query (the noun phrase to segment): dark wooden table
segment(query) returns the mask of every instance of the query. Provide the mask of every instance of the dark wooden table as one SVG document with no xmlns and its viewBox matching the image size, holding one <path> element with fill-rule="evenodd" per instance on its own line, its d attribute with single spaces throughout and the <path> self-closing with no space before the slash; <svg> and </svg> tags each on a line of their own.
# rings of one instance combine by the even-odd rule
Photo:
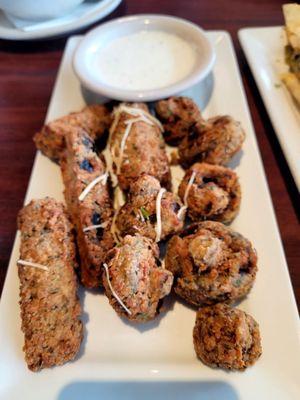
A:
<svg viewBox="0 0 300 400">
<path fill-rule="evenodd" d="M 1 219 L 0 230 L 0 290 L 2 290 L 16 229 L 16 215 L 23 202 L 33 162 L 35 151 L 31 138 L 33 134 L 43 123 L 59 65 L 67 37 L 58 39 L 36 42 L 20 42 L 0 41 L 0 215 Z M 189 20 L 207 29 L 220 29 L 229 31 L 233 38 L 254 123 L 284 247 L 294 289 L 299 307 L 300 303 L 300 242 L 299 217 L 299 201 L 297 190 L 261 99 L 237 38 L 237 32 L 240 28 L 250 26 L 260 26 L 283 25 L 281 1 L 272 0 L 248 1 L 236 0 L 232 1 L 218 0 L 213 1 L 195 0 L 125 0 L 108 19 L 124 15 L 139 13 L 161 13 L 175 15 Z"/>
</svg>

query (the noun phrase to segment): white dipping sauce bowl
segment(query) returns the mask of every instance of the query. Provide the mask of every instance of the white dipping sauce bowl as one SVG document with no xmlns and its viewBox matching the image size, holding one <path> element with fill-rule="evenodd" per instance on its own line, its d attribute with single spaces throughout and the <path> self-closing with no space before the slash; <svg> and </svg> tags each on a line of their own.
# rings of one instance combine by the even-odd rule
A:
<svg viewBox="0 0 300 400">
<path fill-rule="evenodd" d="M 83 86 L 95 93 L 107 98 L 125 101 L 154 101 L 178 94 L 183 91 L 201 81 L 211 72 L 215 59 L 215 52 L 210 42 L 201 28 L 194 24 L 185 20 L 178 18 L 169 16 L 152 14 L 142 14 L 116 19 L 106 23 L 90 31 L 80 42 L 74 54 L 73 63 L 74 70 Z M 131 90 L 120 87 L 114 87 L 105 83 L 105 78 L 100 76 L 98 80 L 93 69 L 95 64 L 95 57 L 99 57 L 101 50 L 111 41 L 118 38 L 143 31 L 150 31 L 161 31 L 179 36 L 187 42 L 191 44 L 196 51 L 197 57 L 194 67 L 188 75 L 179 81 L 163 87 L 144 90 Z"/>
<path fill-rule="evenodd" d="M 0 0 L 0 8 L 6 13 L 18 18 L 28 20 L 44 20 L 53 18 L 61 16 L 65 14 L 84 1 L 82 0 Z"/>
</svg>

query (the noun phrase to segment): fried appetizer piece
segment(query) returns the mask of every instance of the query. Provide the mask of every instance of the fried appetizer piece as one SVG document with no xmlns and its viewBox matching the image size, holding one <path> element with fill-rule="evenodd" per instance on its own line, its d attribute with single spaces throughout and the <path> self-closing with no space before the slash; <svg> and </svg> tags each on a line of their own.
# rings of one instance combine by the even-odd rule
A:
<svg viewBox="0 0 300 400">
<path fill-rule="evenodd" d="M 145 322 L 151 320 L 158 314 L 162 299 L 170 293 L 173 281 L 173 274 L 161 267 L 158 259 L 159 251 L 158 247 L 154 242 L 149 239 L 139 235 L 132 236 L 127 235 L 122 241 L 119 247 L 116 247 L 108 253 L 107 260 L 107 264 L 104 264 L 103 281 L 105 292 L 111 305 L 118 314 L 136 322 Z"/>
<path fill-rule="evenodd" d="M 283 4 L 282 9 L 283 7 L 283 11 L 285 22 L 285 27 L 287 38 L 288 43 L 291 47 L 291 48 L 300 53 L 300 5 L 296 3 L 290 3 L 286 4 Z M 298 67 L 300 65 L 298 59 Z"/>
<path fill-rule="evenodd" d="M 179 235 L 172 237 L 168 244 L 165 261 L 165 267 L 173 273 L 175 278 L 174 287 L 176 293 L 190 304 L 197 306 L 209 305 L 220 302 L 232 302 L 247 295 L 253 285 L 257 270 L 257 258 L 256 253 L 249 240 L 219 222 L 207 221 L 192 225 Z"/>
<path fill-rule="evenodd" d="M 179 198 L 172 193 L 162 188 L 158 180 L 150 175 L 144 174 L 131 184 L 127 202 L 120 209 L 116 218 L 116 227 L 121 236 L 128 234 L 133 235 L 137 233 L 156 241 L 164 239 L 170 235 L 180 231 L 183 228 L 185 215 L 185 211 L 179 214 L 181 206 Z"/>
<path fill-rule="evenodd" d="M 33 139 L 37 147 L 42 153 L 53 161 L 58 162 L 65 148 L 65 139 L 75 128 L 84 129 L 92 139 L 101 138 L 108 131 L 111 124 L 111 113 L 108 107 L 104 105 L 89 105 L 79 112 L 75 112 L 57 119 L 43 126 L 41 130 L 35 134 Z"/>
<path fill-rule="evenodd" d="M 75 226 L 77 234 L 76 238 L 81 262 L 80 265 L 80 271 L 81 281 L 83 285 L 89 288 L 99 287 L 101 283 L 101 270 L 107 251 L 113 247 L 114 243 L 113 237 L 110 231 L 113 217 L 113 210 L 105 162 L 104 158 L 97 155 L 93 149 L 93 142 L 86 132 L 75 128 L 66 138 L 66 150 L 61 160 L 61 168 L 65 189 L 64 193 L 68 210 L 71 216 L 72 221 Z"/>
<path fill-rule="evenodd" d="M 255 363 L 262 353 L 260 334 L 258 323 L 249 315 L 241 310 L 232 308 L 225 304 L 219 304 L 202 308 L 197 312 L 196 321 L 193 332 L 193 338 L 195 351 L 198 357 L 206 364 L 211 367 L 217 367 L 232 370 L 244 370 L 249 366 Z"/>
<path fill-rule="evenodd" d="M 18 273 L 20 281 L 20 301 L 22 325 L 22 330 L 25 336 L 25 343 L 23 348 L 28 368 L 33 371 L 66 363 L 75 357 L 79 350 L 83 335 L 82 324 L 80 320 L 81 309 L 77 294 L 77 281 L 74 269 L 77 265 L 75 257 L 75 247 L 71 224 L 62 203 L 50 198 L 39 200 L 33 200 L 19 212 L 18 221 L 18 228 L 21 232 L 20 258 L 18 262 Z"/>
<path fill-rule="evenodd" d="M 300 5 L 295 3 L 293 4 L 283 4 L 283 10 L 285 21 L 285 27 L 287 40 L 287 44 L 285 47 L 285 61 L 289 68 L 289 71 L 281 75 L 282 80 L 292 95 L 295 100 L 299 108 L 300 106 Z"/>
<path fill-rule="evenodd" d="M 239 151 L 245 138 L 245 133 L 240 123 L 229 116 L 218 116 L 208 119 L 206 122 L 200 121 L 190 129 L 189 135 L 184 138 L 180 144 L 178 149 L 180 162 L 185 169 L 196 162 L 204 162 L 212 164 L 227 165 L 234 154 Z"/>
<path fill-rule="evenodd" d="M 119 185 L 122 190 L 127 191 L 134 180 L 144 173 L 151 175 L 158 179 L 163 187 L 171 189 L 171 180 L 170 169 L 162 135 L 162 127 L 159 121 L 150 114 L 146 105 L 141 103 L 135 103 L 128 105 L 123 103 L 114 110 L 114 119 L 110 131 L 110 138 L 109 143 L 113 161 L 114 170 L 118 178 Z"/>
<path fill-rule="evenodd" d="M 158 119 L 162 122 L 164 129 L 163 135 L 166 142 L 171 145 L 178 145 L 186 135 L 187 136 L 190 130 L 197 122 L 202 121 L 201 113 L 196 103 L 191 99 L 187 97 L 171 97 L 167 99 L 158 101 L 155 108 Z"/>
<path fill-rule="evenodd" d="M 203 163 L 196 163 L 187 171 L 179 187 L 178 193 L 188 210 L 188 214 L 192 220 L 197 220 L 205 219 L 216 220 L 225 223 L 229 223 L 234 219 L 238 212 L 241 199 L 241 191 L 239 182 L 236 173 L 230 169 L 218 165 L 214 165 Z"/>
<path fill-rule="evenodd" d="M 298 107 L 300 107 L 300 81 L 294 73 L 293 73 L 288 72 L 281 75 L 281 78 L 285 85 L 292 95 Z M 299 54 L 299 59 L 300 57 L 300 52 Z M 300 68 L 299 66 L 299 70 L 300 72 Z"/>
</svg>

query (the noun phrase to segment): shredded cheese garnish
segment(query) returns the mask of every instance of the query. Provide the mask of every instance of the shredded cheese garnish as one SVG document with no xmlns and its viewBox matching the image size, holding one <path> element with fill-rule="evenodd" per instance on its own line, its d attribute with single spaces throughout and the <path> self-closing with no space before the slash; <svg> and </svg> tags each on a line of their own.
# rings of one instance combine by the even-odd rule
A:
<svg viewBox="0 0 300 400">
<path fill-rule="evenodd" d="M 194 181 L 196 176 L 196 172 L 194 171 L 193 171 L 191 176 L 188 182 L 188 184 L 185 191 L 184 196 L 183 202 L 184 204 L 179 210 L 177 215 L 179 219 L 180 218 L 182 214 L 187 208 L 187 201 L 189 193 L 189 192 Z"/>
<path fill-rule="evenodd" d="M 115 150 L 114 153 L 114 163 L 115 161 L 117 171 L 115 172 L 120 175 L 121 166 L 122 162 L 127 139 L 131 131 L 133 124 L 137 122 L 144 122 L 153 125 L 153 123 L 143 116 L 138 117 L 130 119 L 125 121 L 126 127 L 124 134 L 121 141 L 119 158 L 115 156 Z"/>
<path fill-rule="evenodd" d="M 140 209 L 138 211 L 140 218 L 142 222 L 145 222 L 145 219 Z"/>
<path fill-rule="evenodd" d="M 154 117 L 148 112 L 142 109 L 128 106 L 122 104 L 113 111 L 114 120 L 111 126 L 109 134 L 109 142 L 111 145 L 111 138 L 113 133 L 117 127 L 121 116 L 122 111 L 123 112 L 137 118 L 130 118 L 124 121 L 126 128 L 121 140 L 119 154 L 119 156 L 116 156 L 116 151 L 115 146 L 111 146 L 111 153 L 113 161 L 116 166 L 116 171 L 117 175 L 120 174 L 121 167 L 124 155 L 125 148 L 127 139 L 131 131 L 133 124 L 137 122 L 144 122 L 152 126 L 157 125 L 162 132 L 163 130 L 162 124 Z"/>
<path fill-rule="evenodd" d="M 27 261 L 19 259 L 17 262 L 17 264 L 21 264 L 20 265 L 32 267 L 46 271 L 50 270 L 49 269 L 48 267 L 40 264 Z"/>
<path fill-rule="evenodd" d="M 119 209 L 125 203 L 123 191 L 120 188 L 118 184 L 115 188 L 114 193 L 114 207 L 115 209 Z"/>
<path fill-rule="evenodd" d="M 103 266 L 105 270 L 106 274 L 107 282 L 112 293 L 112 294 L 118 302 L 124 309 L 129 315 L 133 314 L 131 312 L 122 301 L 115 291 L 114 290 L 110 281 L 109 273 L 108 269 L 108 265 L 105 263 L 104 262 Z"/>
<path fill-rule="evenodd" d="M 118 116 L 119 115 L 123 112 L 124 112 L 133 116 L 140 117 L 144 117 L 148 120 L 151 120 L 147 123 L 151 122 L 159 127 L 160 130 L 163 131 L 163 127 L 160 121 L 147 111 L 141 108 L 128 106 L 124 104 L 122 104 L 114 110 L 114 115 Z M 114 125 L 111 127 L 115 129 Z"/>
<path fill-rule="evenodd" d="M 96 229 L 101 228 L 105 228 L 107 227 L 109 222 L 107 221 L 106 221 L 101 224 L 94 225 L 88 226 L 84 228 L 83 227 L 83 232 L 85 232 Z"/>
<path fill-rule="evenodd" d="M 156 200 L 156 220 L 157 218 L 156 225 L 156 237 L 155 241 L 158 242 L 160 241 L 161 237 L 162 226 L 161 219 L 161 203 L 162 197 L 164 193 L 166 190 L 165 188 L 161 188 L 159 192 L 158 193 Z"/>
<path fill-rule="evenodd" d="M 100 182 L 101 182 L 105 185 L 107 181 L 108 176 L 108 172 L 105 172 L 105 173 L 100 176 L 99 176 L 96 178 L 91 182 L 90 182 L 80 195 L 78 198 L 81 201 L 83 201 L 86 196 L 91 190 L 96 185 Z"/>
<path fill-rule="evenodd" d="M 131 131 L 132 125 L 140 119 L 133 119 L 125 122 L 126 126 L 127 125 L 123 136 L 121 142 L 120 149 L 120 153 L 118 158 L 115 157 L 115 152 L 114 155 L 114 159 L 116 166 L 116 171 L 117 175 L 120 174 L 122 159 L 123 161 L 123 156 L 127 139 Z"/>
<path fill-rule="evenodd" d="M 118 113 L 114 110 L 113 114 L 114 118 L 109 130 L 109 134 L 108 143 L 111 143 L 111 137 L 115 130 L 118 124 L 120 119 L 121 114 L 119 111 Z"/>
</svg>

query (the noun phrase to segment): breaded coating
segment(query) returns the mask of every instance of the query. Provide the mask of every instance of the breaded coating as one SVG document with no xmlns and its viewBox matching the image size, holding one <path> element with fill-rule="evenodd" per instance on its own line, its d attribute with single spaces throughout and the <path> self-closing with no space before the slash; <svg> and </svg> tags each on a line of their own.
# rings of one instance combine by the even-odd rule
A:
<svg viewBox="0 0 300 400">
<path fill-rule="evenodd" d="M 158 119 L 162 122 L 164 129 L 163 135 L 166 142 L 171 145 L 178 145 L 184 137 L 186 137 L 191 129 L 197 122 L 202 121 L 201 113 L 196 103 L 191 98 L 185 97 L 172 97 L 157 102 L 155 108 Z"/>
<path fill-rule="evenodd" d="M 210 305 L 220 302 L 230 303 L 247 295 L 253 285 L 257 270 L 257 255 L 249 240 L 233 230 L 219 222 L 207 221 L 192 225 L 180 234 L 172 237 L 168 244 L 165 261 L 165 267 L 173 273 L 175 279 L 174 286 L 175 292 L 189 303 L 196 306 Z"/>
<path fill-rule="evenodd" d="M 234 171 L 228 168 L 217 165 L 213 165 L 204 163 L 197 163 L 187 170 L 185 175 L 179 187 L 178 193 L 181 199 L 188 208 L 188 214 L 192 220 L 197 221 L 205 219 L 216 220 L 225 223 L 230 223 L 236 216 L 239 210 L 241 198 L 241 190 L 237 175 Z"/>
<path fill-rule="evenodd" d="M 77 266 L 75 254 L 75 247 L 72 226 L 67 215 L 63 204 L 50 198 L 39 200 L 33 200 L 18 213 L 18 228 L 21 232 L 20 259 L 18 263 L 18 273 L 20 281 L 20 301 L 22 325 L 22 330 L 25 336 L 25 343 L 23 348 L 28 368 L 33 371 L 37 371 L 41 369 L 63 364 L 73 359 L 78 353 L 83 336 L 82 324 L 80 320 L 81 309 L 77 294 L 77 278 L 74 270 Z M 30 265 L 23 265 L 28 263 L 40 264 L 41 268 Z"/>
<path fill-rule="evenodd" d="M 111 113 L 108 107 L 104 105 L 89 105 L 79 112 L 75 112 L 57 119 L 43 126 L 41 130 L 35 134 L 33 139 L 38 149 L 46 156 L 55 162 L 59 162 L 61 156 L 65 148 L 65 139 L 67 135 L 74 130 L 74 128 L 84 129 L 90 137 L 94 140 L 103 136 L 107 133 L 112 122 Z"/>
<path fill-rule="evenodd" d="M 107 263 L 105 271 L 103 271 L 103 282 L 106 294 L 111 305 L 118 314 L 133 321 L 140 322 L 145 322 L 155 318 L 159 311 L 163 298 L 169 294 L 173 283 L 173 274 L 161 267 L 158 258 L 159 252 L 158 247 L 154 242 L 149 239 L 139 235 L 132 236 L 128 235 L 122 241 L 120 245 L 109 252 L 107 258 Z"/>
<path fill-rule="evenodd" d="M 110 131 L 110 137 L 109 144 L 112 157 L 114 170 L 118 178 L 119 185 L 122 190 L 127 191 L 134 180 L 144 173 L 151 175 L 158 179 L 163 187 L 171 189 L 171 178 L 170 169 L 164 143 L 161 124 L 150 114 L 146 105 L 142 103 L 123 104 L 123 103 L 114 110 L 114 119 Z"/>
<path fill-rule="evenodd" d="M 196 321 L 193 332 L 194 347 L 197 355 L 206 365 L 231 370 L 244 370 L 255 363 L 262 353 L 260 334 L 258 324 L 253 317 L 241 310 L 232 308 L 225 304 L 219 304 L 203 308 L 197 312 Z"/>
<path fill-rule="evenodd" d="M 105 161 L 103 157 L 97 155 L 93 149 L 93 142 L 86 132 L 75 128 L 66 138 L 66 150 L 61 160 L 61 168 L 65 189 L 64 193 L 68 210 L 77 233 L 76 238 L 81 262 L 80 265 L 80 275 L 82 284 L 88 288 L 99 287 L 101 284 L 102 265 L 107 252 L 113 247 L 114 243 L 113 237 L 110 231 L 113 217 L 113 210 L 109 184 L 107 177 Z M 83 199 L 79 199 L 83 192 L 97 177 L 101 180 L 95 184 Z"/>
<path fill-rule="evenodd" d="M 144 174 L 131 184 L 126 203 L 121 207 L 117 214 L 116 223 L 117 229 L 122 237 L 128 234 L 133 235 L 137 233 L 141 235 L 157 241 L 162 240 L 170 235 L 180 231 L 183 227 L 184 223 L 185 212 L 178 214 L 181 207 L 180 199 L 171 192 L 165 191 L 162 195 L 161 200 L 157 206 L 157 198 L 161 188 L 159 181 L 155 178 L 146 174 Z M 161 222 L 161 228 L 159 236 L 157 230 L 158 226 L 157 215 L 157 207 L 160 208 Z"/>
<path fill-rule="evenodd" d="M 211 118 L 204 122 L 202 121 L 191 127 L 189 134 L 182 141 L 179 146 L 179 156 L 181 165 L 185 168 L 187 168 L 196 162 L 205 162 L 211 164 L 227 165 L 231 159 L 240 149 L 245 139 L 245 133 L 240 123 L 229 116 L 216 116 L 218 117 Z"/>
</svg>

